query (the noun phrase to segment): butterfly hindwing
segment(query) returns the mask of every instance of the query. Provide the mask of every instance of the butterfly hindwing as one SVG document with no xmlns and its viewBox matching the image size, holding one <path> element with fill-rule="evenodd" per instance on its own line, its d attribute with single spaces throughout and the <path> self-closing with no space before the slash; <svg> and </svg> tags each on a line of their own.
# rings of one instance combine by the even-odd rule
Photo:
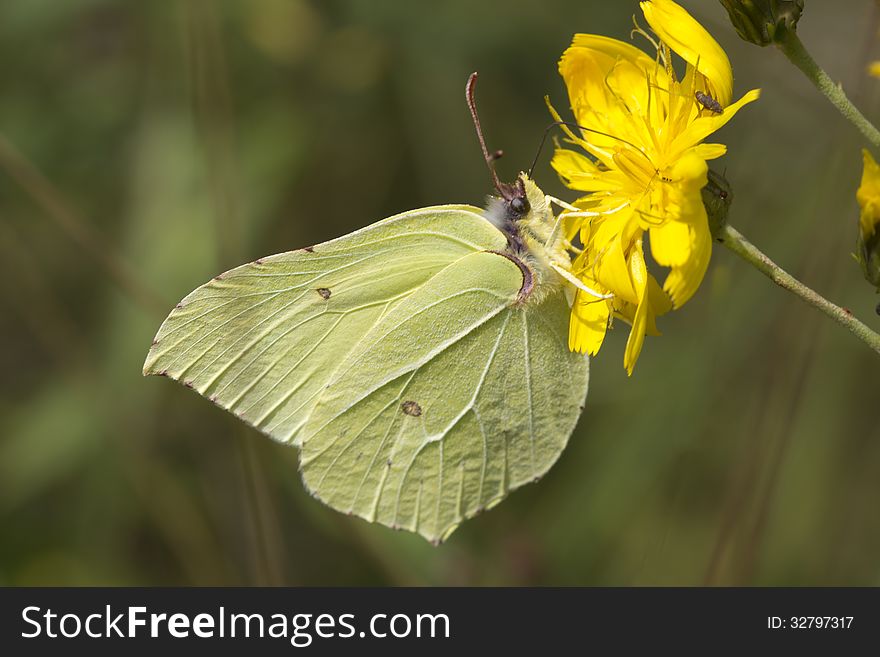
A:
<svg viewBox="0 0 880 657">
<path fill-rule="evenodd" d="M 560 291 L 539 304 L 517 303 L 524 277 L 517 264 L 495 253 L 478 253 L 463 258 L 440 272 L 376 324 L 333 376 L 303 431 L 301 465 L 305 485 L 329 506 L 393 527 L 409 529 L 435 541 L 446 537 L 461 521 L 500 501 L 509 491 L 542 476 L 559 457 L 577 421 L 587 390 L 588 360 L 567 349 L 567 305 Z"/>
<path fill-rule="evenodd" d="M 266 257 L 221 274 L 184 298 L 161 326 L 145 362 L 144 373 L 169 376 L 187 385 L 278 441 L 298 443 L 301 428 L 308 419 L 321 392 L 339 366 L 374 325 L 439 272 L 469 254 L 505 247 L 506 238 L 480 215 L 480 210 L 467 206 L 439 206 L 407 212 L 376 223 L 344 237 L 309 248 Z"/>
</svg>

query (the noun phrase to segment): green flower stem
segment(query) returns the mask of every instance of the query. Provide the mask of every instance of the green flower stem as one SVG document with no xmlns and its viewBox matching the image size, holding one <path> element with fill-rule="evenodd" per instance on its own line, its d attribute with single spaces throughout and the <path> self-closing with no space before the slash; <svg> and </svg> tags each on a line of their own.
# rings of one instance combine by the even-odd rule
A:
<svg viewBox="0 0 880 657">
<path fill-rule="evenodd" d="M 880 132 L 853 104 L 848 98 L 839 84 L 835 83 L 815 61 L 806 49 L 795 30 L 783 30 L 775 43 L 794 65 L 798 67 L 847 119 L 857 127 L 874 146 L 880 148 Z"/>
<path fill-rule="evenodd" d="M 793 277 L 776 264 L 733 227 L 726 225 L 721 229 L 718 239 L 722 244 L 752 265 L 778 285 L 793 293 L 837 322 L 845 327 L 880 355 L 880 335 L 853 316 L 851 312 L 832 303 Z"/>
</svg>

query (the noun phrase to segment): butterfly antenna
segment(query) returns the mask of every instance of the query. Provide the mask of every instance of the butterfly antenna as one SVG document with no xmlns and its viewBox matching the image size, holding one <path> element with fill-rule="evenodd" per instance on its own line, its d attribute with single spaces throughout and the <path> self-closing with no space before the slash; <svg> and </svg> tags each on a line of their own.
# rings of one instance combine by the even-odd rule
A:
<svg viewBox="0 0 880 657">
<path fill-rule="evenodd" d="M 644 155 L 644 152 L 636 145 L 626 140 L 604 132 L 589 128 L 573 122 L 563 121 L 554 121 L 545 128 L 534 159 L 528 173 L 528 177 L 531 178 L 549 133 L 552 128 L 560 126 L 566 126 L 572 128 L 576 128 L 586 132 L 595 134 L 616 140 L 630 146 L 640 153 Z"/>
<path fill-rule="evenodd" d="M 531 180 L 533 177 L 533 172 L 536 166 L 541 153 L 547 138 L 550 130 L 558 124 L 558 122 L 554 122 L 546 127 L 544 131 L 535 156 L 531 165 L 528 171 L 528 176 Z"/>
<path fill-rule="evenodd" d="M 476 107 L 474 96 L 474 89 L 477 81 L 478 73 L 474 71 L 469 77 L 466 84 L 466 99 L 472 118 L 484 158 L 490 172 L 494 186 L 499 192 L 503 194 L 503 187 L 499 179 L 495 168 L 494 161 L 502 156 L 503 152 L 500 150 L 490 154 L 486 145 Z"/>
</svg>

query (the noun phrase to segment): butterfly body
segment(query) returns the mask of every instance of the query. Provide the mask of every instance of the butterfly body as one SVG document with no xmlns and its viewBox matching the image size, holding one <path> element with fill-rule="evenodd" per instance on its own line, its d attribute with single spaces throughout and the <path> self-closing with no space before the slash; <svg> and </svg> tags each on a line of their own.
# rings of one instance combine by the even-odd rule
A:
<svg viewBox="0 0 880 657">
<path fill-rule="evenodd" d="M 512 198 L 491 198 L 485 213 L 486 218 L 507 236 L 508 242 L 507 252 L 529 269 L 534 284 L 526 299 L 538 304 L 546 295 L 559 291 L 565 285 L 565 281 L 558 273 L 557 268 L 566 269 L 570 267 L 570 260 L 555 218 L 543 193 L 525 174 L 521 174 L 516 184 L 509 187 L 514 189 Z"/>
</svg>

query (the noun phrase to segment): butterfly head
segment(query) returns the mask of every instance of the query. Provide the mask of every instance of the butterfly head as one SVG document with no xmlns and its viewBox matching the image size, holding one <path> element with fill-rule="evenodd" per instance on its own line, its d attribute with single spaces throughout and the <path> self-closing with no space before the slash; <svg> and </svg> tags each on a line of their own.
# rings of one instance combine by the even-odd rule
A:
<svg viewBox="0 0 880 657">
<path fill-rule="evenodd" d="M 519 177 L 512 183 L 500 183 L 496 184 L 497 195 L 489 196 L 485 217 L 507 236 L 513 251 L 522 251 L 526 246 L 522 243 L 520 226 L 525 222 L 531 221 L 535 208 L 544 205 L 543 195 L 534 183 L 525 173 L 521 173 Z"/>
<path fill-rule="evenodd" d="M 525 182 L 527 179 L 523 173 L 514 183 L 498 183 L 496 186 L 504 207 L 504 214 L 506 219 L 511 222 L 515 222 L 520 220 L 527 216 L 531 209 L 531 204 L 529 200 Z"/>
</svg>

